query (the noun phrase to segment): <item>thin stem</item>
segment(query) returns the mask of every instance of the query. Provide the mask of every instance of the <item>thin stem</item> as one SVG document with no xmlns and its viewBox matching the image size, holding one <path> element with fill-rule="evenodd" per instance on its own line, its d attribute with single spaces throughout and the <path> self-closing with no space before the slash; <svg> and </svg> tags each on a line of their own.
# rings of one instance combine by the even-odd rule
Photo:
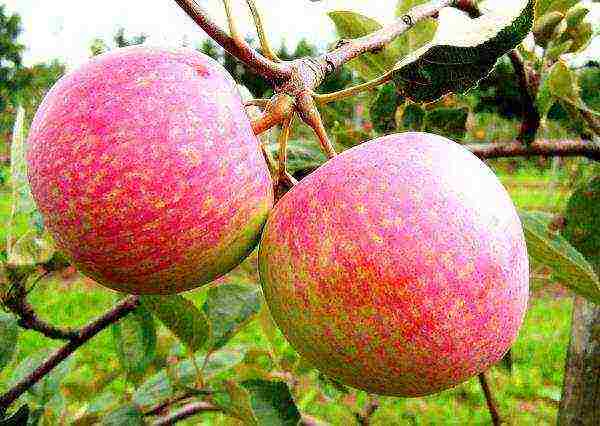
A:
<svg viewBox="0 0 600 426">
<path fill-rule="evenodd" d="M 555 141 L 538 140 L 526 146 L 519 141 L 504 143 L 469 144 L 464 146 L 477 156 L 483 159 L 488 159 L 514 157 L 528 157 L 532 156 L 553 157 L 585 157 L 595 161 L 600 161 L 600 144 L 596 142 L 584 140 L 571 140 Z"/>
<path fill-rule="evenodd" d="M 279 116 L 269 113 L 264 113 L 259 119 L 255 120 L 251 123 L 254 134 L 258 136 L 267 131 L 271 129 L 282 122 L 283 118 Z"/>
<path fill-rule="evenodd" d="M 214 40 L 227 51 L 236 58 L 264 77 L 276 80 L 284 80 L 290 77 L 291 73 L 289 69 L 281 64 L 274 63 L 261 55 L 249 46 L 246 42 L 239 44 L 231 37 L 210 19 L 208 14 L 204 8 L 199 5 L 195 0 L 174 0 L 186 13 L 193 20 Z"/>
<path fill-rule="evenodd" d="M 195 402 L 186 405 L 171 414 L 160 419 L 153 423 L 153 426 L 163 426 L 172 425 L 177 422 L 191 417 L 195 415 L 207 412 L 220 412 L 223 410 L 221 408 L 215 405 L 208 402 L 201 401 Z"/>
<path fill-rule="evenodd" d="M 278 140 L 279 151 L 278 160 L 278 180 L 280 181 L 287 171 L 287 146 L 290 134 L 291 128 L 292 118 L 287 118 L 284 122 L 281 129 Z"/>
<path fill-rule="evenodd" d="M 268 102 L 265 108 L 266 108 L 262 116 L 258 119 L 252 122 L 252 128 L 255 134 L 259 135 L 270 129 L 276 125 L 281 124 L 294 113 L 294 98 L 284 93 L 280 93 Z"/>
<path fill-rule="evenodd" d="M 276 176 L 277 172 L 277 166 L 275 161 L 268 149 L 267 144 L 261 142 L 260 146 L 264 157 L 267 163 L 268 168 L 271 175 L 272 176 Z"/>
<path fill-rule="evenodd" d="M 264 108 L 269 104 L 270 100 L 268 99 L 251 99 L 253 100 L 246 101 L 244 104 L 245 107 L 254 106 Z"/>
<path fill-rule="evenodd" d="M 157 416 L 162 414 L 169 409 L 170 406 L 174 404 L 179 403 L 191 397 L 185 393 L 181 395 L 173 398 L 162 402 L 144 413 L 144 416 Z"/>
<path fill-rule="evenodd" d="M 264 56 L 272 61 L 277 62 L 281 62 L 276 53 L 272 49 L 265 31 L 261 16 L 256 5 L 254 0 L 245 0 L 251 12 L 259 38 L 262 52 Z"/>
<path fill-rule="evenodd" d="M 81 331 L 69 328 L 62 328 L 54 326 L 44 321 L 38 316 L 33 307 L 27 300 L 27 293 L 24 287 L 19 283 L 14 283 L 9 296 L 4 302 L 7 308 L 19 317 L 19 325 L 23 328 L 30 330 L 36 331 L 51 339 L 66 340 L 72 340 L 78 338 Z"/>
<path fill-rule="evenodd" d="M 4 411 L 25 392 L 85 343 L 112 324 L 117 322 L 137 308 L 139 305 L 139 296 L 131 296 L 117 303 L 111 310 L 82 328 L 76 337 L 72 339 L 65 345 L 57 350 L 37 368 L 0 397 L 0 413 Z"/>
<path fill-rule="evenodd" d="M 497 426 L 501 425 L 502 421 L 498 410 L 496 402 L 493 395 L 485 372 L 479 374 L 479 381 L 486 398 L 487 405 L 492 419 L 493 425 Z"/>
<path fill-rule="evenodd" d="M 393 71 L 391 71 L 375 79 L 365 83 L 341 90 L 336 92 L 325 94 L 314 94 L 313 96 L 316 102 L 322 105 L 354 96 L 362 92 L 374 89 L 379 86 L 388 82 L 393 78 Z"/>
<path fill-rule="evenodd" d="M 328 136 L 322 120 L 321 115 L 312 97 L 312 94 L 304 93 L 297 98 L 297 108 L 300 116 L 307 125 L 313 129 L 320 143 L 323 150 L 328 158 L 334 158 L 337 154 Z"/>
<path fill-rule="evenodd" d="M 239 47 L 243 49 L 245 41 L 238 30 L 236 21 L 233 15 L 231 4 L 230 0 L 222 0 L 224 5 L 230 33 L 234 41 Z"/>
<path fill-rule="evenodd" d="M 278 146 L 279 150 L 278 157 L 277 176 L 275 186 L 275 201 L 279 200 L 285 193 L 286 189 L 284 183 L 292 187 L 293 177 L 287 172 L 287 147 L 291 129 L 291 124 L 293 119 L 293 115 L 284 121 L 278 138 Z"/>
<path fill-rule="evenodd" d="M 158 404 L 144 413 L 144 416 L 158 416 L 164 414 L 171 406 L 182 402 L 193 397 L 194 397 L 194 393 L 190 391 L 187 391 L 172 397 Z M 213 392 L 209 390 L 206 390 L 207 395 Z"/>
<path fill-rule="evenodd" d="M 454 0 L 436 0 L 414 7 L 402 17 L 392 24 L 368 35 L 357 39 L 351 40 L 334 50 L 319 57 L 318 61 L 328 64 L 329 67 L 328 72 L 332 73 L 351 60 L 365 53 L 379 50 L 386 47 L 389 43 L 408 30 L 416 23 L 428 17 L 431 17 L 438 13 L 443 7 L 450 6 L 454 3 Z"/>
</svg>

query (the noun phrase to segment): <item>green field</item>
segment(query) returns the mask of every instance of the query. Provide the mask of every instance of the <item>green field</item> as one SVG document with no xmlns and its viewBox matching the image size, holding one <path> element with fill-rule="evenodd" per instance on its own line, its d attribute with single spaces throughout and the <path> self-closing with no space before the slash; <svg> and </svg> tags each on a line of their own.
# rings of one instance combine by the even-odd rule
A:
<svg viewBox="0 0 600 426">
<path fill-rule="evenodd" d="M 512 374 L 500 367 L 493 367 L 490 377 L 502 413 L 509 424 L 524 425 L 554 424 L 561 395 L 563 372 L 570 328 L 571 298 L 569 294 L 539 271 L 534 271 L 532 283 L 532 296 L 525 322 L 513 351 L 514 365 Z M 411 399 L 380 398 L 381 405 L 372 418 L 372 425 L 489 424 L 489 415 L 476 378 L 456 388 L 431 397 Z M 61 386 L 61 392 L 67 402 L 68 419 L 86 407 L 93 395 L 124 401 L 134 388 L 122 378 L 110 330 L 104 331 L 78 351 L 71 361 L 70 370 Z M 110 307 L 115 301 L 114 295 L 78 275 L 68 277 L 56 274 L 37 284 L 29 299 L 42 317 L 52 323 L 68 326 L 81 326 Z M 307 373 L 295 390 L 295 397 L 302 411 L 332 424 L 357 424 L 352 409 L 363 405 L 367 397 L 364 393 L 346 395 L 334 392 L 326 395 L 315 390 L 316 373 Z M 556 180 L 551 176 L 520 172 L 500 175 L 519 208 L 556 211 L 562 208 L 568 198 L 569 190 L 560 184 L 550 185 Z M 23 332 L 20 336 L 18 353 L 8 368 L 0 374 L 0 391 L 5 390 L 16 365 L 27 356 L 43 348 L 60 345 L 33 332 Z M 229 345 L 244 344 L 268 348 L 267 340 L 257 320 L 247 326 Z M 159 337 L 159 354 L 152 369 L 161 369 L 175 341 L 166 330 L 161 330 Z M 208 414 L 189 421 L 187 424 L 221 424 L 221 416 Z M 0 218 L 5 224 L 10 212 L 9 194 L 5 193 L 0 199 Z M 291 351 L 280 335 L 277 341 L 276 352 Z M 201 290 L 187 295 L 200 304 L 205 292 Z M 226 278 L 230 280 L 240 279 L 239 273 Z M 6 238 L 2 228 L 0 238 Z M 45 424 L 54 424 L 55 419 Z"/>
</svg>

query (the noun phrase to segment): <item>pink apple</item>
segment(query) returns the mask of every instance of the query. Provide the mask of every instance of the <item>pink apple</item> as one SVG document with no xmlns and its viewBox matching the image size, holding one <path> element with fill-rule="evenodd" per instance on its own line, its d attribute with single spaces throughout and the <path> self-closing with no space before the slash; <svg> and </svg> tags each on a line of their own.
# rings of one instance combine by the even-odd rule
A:
<svg viewBox="0 0 600 426">
<path fill-rule="evenodd" d="M 129 47 L 101 55 L 59 81 L 48 94 L 36 115 L 29 136 L 28 164 L 30 181 L 35 199 L 56 242 L 80 270 L 107 287 L 124 292 L 138 294 L 171 294 L 195 288 L 211 281 L 238 265 L 254 247 L 273 202 L 272 183 L 235 83 L 222 66 L 195 50 Z"/>
<path fill-rule="evenodd" d="M 528 295 L 528 259 L 521 223 L 511 199 L 493 172 L 482 162 L 458 144 L 439 136 L 423 133 L 405 133 L 383 137 L 346 151 L 307 177 L 282 198 L 268 220 L 260 247 L 259 259 L 261 282 L 273 317 L 293 347 L 322 372 L 350 386 L 381 395 L 412 396 L 428 395 L 452 387 L 485 370 L 500 360 L 515 340 L 526 310 Z"/>
</svg>

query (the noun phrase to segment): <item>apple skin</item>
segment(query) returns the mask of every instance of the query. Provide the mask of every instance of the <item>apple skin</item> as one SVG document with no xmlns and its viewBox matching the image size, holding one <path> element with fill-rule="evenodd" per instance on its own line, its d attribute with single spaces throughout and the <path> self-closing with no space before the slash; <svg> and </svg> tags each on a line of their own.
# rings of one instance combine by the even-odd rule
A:
<svg viewBox="0 0 600 426">
<path fill-rule="evenodd" d="M 259 269 L 263 290 L 272 316 L 292 346 L 321 372 L 345 384 L 374 394 L 411 397 L 427 395 L 452 387 L 485 370 L 502 358 L 516 338 L 527 307 L 529 273 L 527 252 L 521 223 L 511 199 L 493 172 L 481 161 L 461 146 L 443 137 L 424 133 L 402 133 L 379 138 L 344 152 L 304 179 L 279 201 L 267 222 L 259 250 Z"/>
<path fill-rule="evenodd" d="M 106 287 L 130 294 L 174 294 L 201 286 L 228 272 L 240 263 L 255 247 L 273 202 L 272 181 L 235 83 L 222 66 L 207 56 L 190 49 L 168 49 L 136 46 L 116 50 L 99 56 L 59 81 L 47 95 L 36 114 L 28 140 L 28 174 L 34 198 L 56 243 L 80 270 Z"/>
</svg>

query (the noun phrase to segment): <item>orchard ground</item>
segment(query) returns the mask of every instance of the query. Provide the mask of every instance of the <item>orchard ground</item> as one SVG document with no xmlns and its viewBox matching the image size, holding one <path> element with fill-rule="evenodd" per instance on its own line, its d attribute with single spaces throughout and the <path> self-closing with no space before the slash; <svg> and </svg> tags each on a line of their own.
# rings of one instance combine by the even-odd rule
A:
<svg viewBox="0 0 600 426">
<path fill-rule="evenodd" d="M 500 366 L 492 368 L 490 376 L 501 411 L 510 424 L 555 424 L 560 399 L 572 309 L 571 294 L 556 283 L 542 270 L 532 265 L 532 296 L 525 323 L 513 348 L 513 373 Z M 372 418 L 373 425 L 468 424 L 489 424 L 489 414 L 477 378 L 455 388 L 430 397 L 411 399 L 381 398 L 381 407 Z M 42 317 L 55 324 L 78 327 L 105 311 L 116 301 L 113 294 L 77 274 L 64 270 L 39 283 L 29 297 Z M 61 387 L 73 413 L 91 399 L 90 395 L 109 398 L 126 394 L 130 388 L 120 371 L 110 329 L 106 329 L 74 355 L 75 361 Z M 519 208 L 557 212 L 563 209 L 571 190 L 564 185 L 563 169 L 541 172 L 538 167 L 520 165 L 517 171 L 510 172 L 510 160 L 495 161 L 496 170 Z M 313 371 L 300 378 L 297 395 L 300 409 L 332 424 L 355 424 L 356 420 L 349 406 L 357 411 L 367 401 L 364 393 L 343 394 L 332 390 L 326 397 L 315 390 L 316 373 Z M 9 367 L 0 374 L 0 392 L 4 391 L 13 369 L 24 358 L 40 349 L 56 347 L 60 344 L 29 331 L 21 333 L 19 351 Z M 268 350 L 268 340 L 256 319 L 227 345 L 258 346 Z M 223 280 L 256 282 L 255 255 Z M 159 334 L 159 353 L 154 366 L 157 370 L 164 366 L 169 348 L 179 345 L 165 328 Z M 4 224 L 10 215 L 10 195 L 3 185 L 0 197 L 0 218 Z M 214 424 L 215 415 L 204 414 L 183 424 Z M 276 339 L 276 350 L 284 353 L 293 351 L 279 333 Z M 206 291 L 200 290 L 185 294 L 200 305 L 203 301 Z M 0 241 L 5 240 L 4 229 L 0 229 Z"/>
</svg>

